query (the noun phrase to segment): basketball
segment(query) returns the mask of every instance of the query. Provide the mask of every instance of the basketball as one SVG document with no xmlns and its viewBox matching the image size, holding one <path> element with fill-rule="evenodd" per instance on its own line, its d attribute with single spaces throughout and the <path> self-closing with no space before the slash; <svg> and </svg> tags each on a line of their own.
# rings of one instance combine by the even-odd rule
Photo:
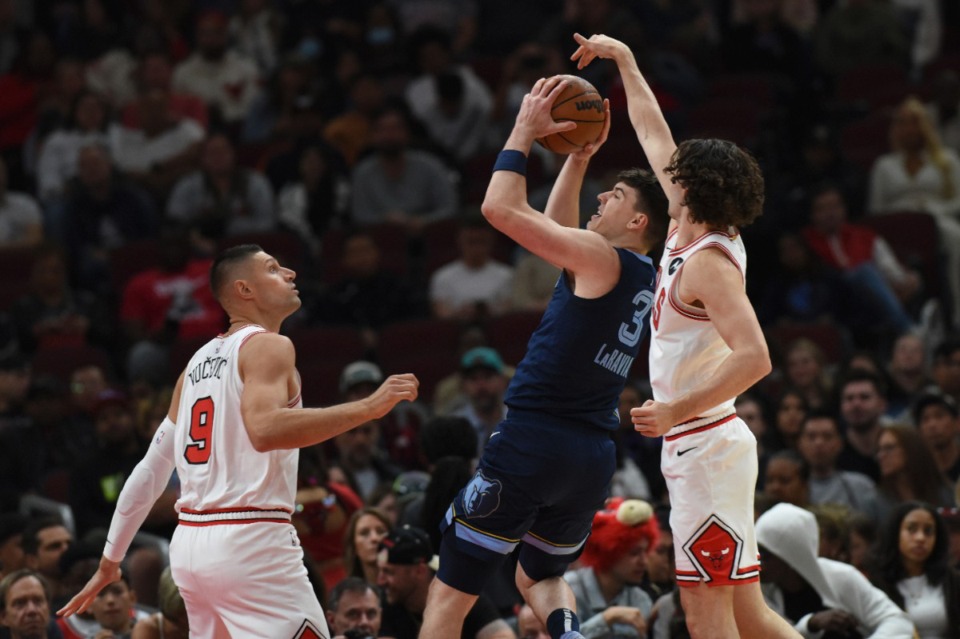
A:
<svg viewBox="0 0 960 639">
<path fill-rule="evenodd" d="M 557 97 L 550 111 L 554 121 L 573 121 L 577 125 L 575 129 L 556 133 L 537 139 L 539 143 L 550 151 L 561 154 L 568 154 L 581 150 L 585 145 L 595 142 L 601 134 L 606 117 L 602 97 L 591 83 L 579 77 L 571 75 L 559 76 L 569 83 Z"/>
</svg>

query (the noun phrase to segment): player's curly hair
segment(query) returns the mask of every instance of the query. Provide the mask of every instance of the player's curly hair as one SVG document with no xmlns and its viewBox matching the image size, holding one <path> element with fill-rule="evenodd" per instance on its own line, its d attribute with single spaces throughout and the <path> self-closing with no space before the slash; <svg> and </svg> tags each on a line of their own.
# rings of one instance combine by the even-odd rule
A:
<svg viewBox="0 0 960 639">
<path fill-rule="evenodd" d="M 761 215 L 764 201 L 764 181 L 759 165 L 750 153 L 731 142 L 717 139 L 692 139 L 682 142 L 674 153 L 669 164 L 664 170 L 670 176 L 673 183 L 679 184 L 686 189 L 685 204 L 689 209 L 692 223 L 701 223 L 724 231 L 728 226 L 742 227 L 748 225 Z"/>
</svg>

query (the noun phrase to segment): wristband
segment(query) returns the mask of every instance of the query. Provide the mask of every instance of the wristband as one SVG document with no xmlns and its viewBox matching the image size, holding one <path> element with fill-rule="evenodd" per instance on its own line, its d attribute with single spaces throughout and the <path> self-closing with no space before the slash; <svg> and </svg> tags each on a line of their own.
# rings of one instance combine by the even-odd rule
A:
<svg viewBox="0 0 960 639">
<path fill-rule="evenodd" d="M 523 152 L 516 150 L 503 150 L 498 155 L 493 168 L 493 172 L 504 170 L 511 171 L 526 177 L 527 156 Z"/>
</svg>

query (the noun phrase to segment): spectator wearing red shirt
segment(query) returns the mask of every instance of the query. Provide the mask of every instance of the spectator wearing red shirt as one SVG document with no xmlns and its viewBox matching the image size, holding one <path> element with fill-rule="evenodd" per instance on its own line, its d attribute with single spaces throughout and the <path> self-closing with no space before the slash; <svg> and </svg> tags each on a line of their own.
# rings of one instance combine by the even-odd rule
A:
<svg viewBox="0 0 960 639">
<path fill-rule="evenodd" d="M 120 317 L 125 336 L 132 345 L 127 362 L 127 373 L 130 379 L 163 383 L 168 371 L 169 344 L 175 339 L 212 338 L 224 328 L 226 318 L 209 288 L 209 271 L 212 260 L 191 257 L 187 233 L 178 228 L 168 228 L 163 231 L 160 266 L 140 273 L 133 277 L 124 288 L 121 305 Z"/>
<path fill-rule="evenodd" d="M 872 312 L 870 316 L 878 319 L 887 327 L 902 335 L 914 327 L 914 323 L 904 307 L 904 303 L 912 299 L 920 289 L 921 281 L 917 273 L 902 266 L 887 243 L 871 229 L 847 222 L 846 204 L 840 188 L 826 183 L 812 193 L 810 209 L 810 225 L 803 230 L 803 235 L 812 250 L 828 265 L 839 270 L 854 293 Z"/>
</svg>

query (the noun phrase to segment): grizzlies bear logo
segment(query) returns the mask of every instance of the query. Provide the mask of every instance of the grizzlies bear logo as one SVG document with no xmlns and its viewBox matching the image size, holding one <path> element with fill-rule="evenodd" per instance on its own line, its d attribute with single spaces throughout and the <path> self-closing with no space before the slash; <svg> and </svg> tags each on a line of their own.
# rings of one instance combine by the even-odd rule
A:
<svg viewBox="0 0 960 639">
<path fill-rule="evenodd" d="M 500 496 L 502 485 L 498 480 L 486 478 L 479 469 L 475 476 L 464 489 L 463 504 L 466 516 L 470 518 L 481 518 L 486 517 L 496 511 L 500 504 Z"/>
</svg>

